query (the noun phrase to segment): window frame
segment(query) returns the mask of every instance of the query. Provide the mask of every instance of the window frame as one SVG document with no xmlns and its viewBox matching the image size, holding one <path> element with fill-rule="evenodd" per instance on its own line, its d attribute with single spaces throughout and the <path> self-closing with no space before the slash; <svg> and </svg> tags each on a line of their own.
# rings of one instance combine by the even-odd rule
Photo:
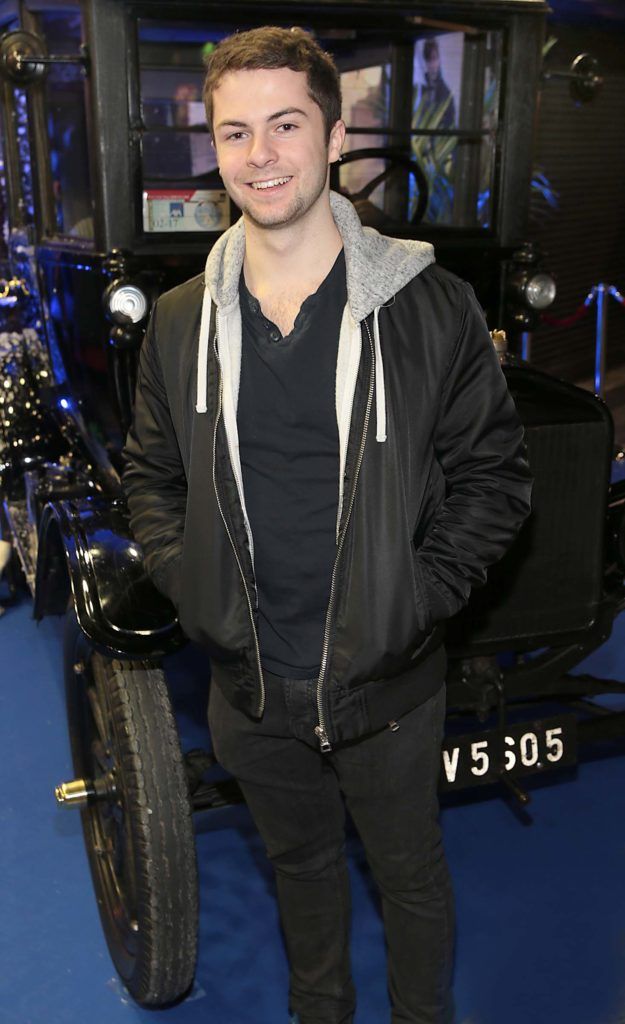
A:
<svg viewBox="0 0 625 1024">
<path fill-rule="evenodd" d="M 94 169 L 92 155 L 92 137 L 88 83 L 89 69 L 85 71 L 84 106 L 87 141 L 87 155 L 90 187 L 89 198 L 94 218 L 94 235 L 92 239 L 81 238 L 58 229 L 52 177 L 51 156 L 47 124 L 46 77 L 28 86 L 29 115 L 33 161 L 33 177 L 35 197 L 35 221 L 37 238 L 40 244 L 51 244 L 91 251 L 96 249 L 96 191 L 94 185 Z M 84 45 L 86 37 L 86 28 L 81 4 L 72 0 L 54 3 L 41 0 L 35 3 L 31 1 L 29 8 L 24 11 L 22 21 L 24 29 L 35 33 L 47 42 L 40 14 L 70 12 L 80 12 L 82 20 L 82 40 Z"/>
</svg>

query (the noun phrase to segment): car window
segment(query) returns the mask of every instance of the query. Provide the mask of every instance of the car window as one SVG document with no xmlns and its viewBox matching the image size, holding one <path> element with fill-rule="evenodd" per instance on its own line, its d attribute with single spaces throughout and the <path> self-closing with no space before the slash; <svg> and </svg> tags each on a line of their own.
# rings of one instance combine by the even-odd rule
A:
<svg viewBox="0 0 625 1024">
<path fill-rule="evenodd" d="M 167 23 L 143 18 L 139 23 L 140 82 L 142 133 L 143 223 L 144 231 L 169 233 L 219 231 L 228 227 L 231 221 L 230 204 L 217 170 L 217 161 L 206 124 L 202 93 L 204 74 L 203 56 L 228 30 L 183 23 Z"/>
<path fill-rule="evenodd" d="M 449 229 L 487 230 L 494 227 L 494 191 L 500 100 L 502 32 L 414 19 L 415 25 L 400 33 L 396 28 L 342 28 L 335 25 L 304 25 L 335 58 L 341 75 L 344 119 L 348 130 L 345 153 L 335 184 L 355 198 L 365 189 L 367 200 L 397 224 L 412 220 L 424 191 L 428 200 L 420 213 L 424 224 Z M 142 128 L 143 214 L 145 231 L 221 230 L 229 224 L 229 209 L 206 128 L 202 103 L 203 56 L 234 27 L 198 22 L 171 22 L 155 19 L 139 20 L 140 79 Z M 360 155 L 370 149 L 393 149 L 392 157 Z M 369 195 L 365 186 L 379 175 L 381 181 Z"/>
<path fill-rule="evenodd" d="M 85 103 L 85 76 L 81 64 L 62 63 L 50 65 L 44 88 L 50 171 L 52 180 L 54 224 L 44 226 L 44 234 L 69 236 L 89 240 L 94 238 L 94 227 Z M 50 53 L 79 55 L 82 41 L 82 19 L 79 11 L 63 12 L 56 11 L 40 13 L 40 25 Z"/>
<path fill-rule="evenodd" d="M 390 147 L 415 163 L 426 178 L 428 198 L 422 222 L 436 226 L 489 229 L 492 225 L 496 138 L 499 115 L 499 91 L 501 56 L 501 33 L 448 30 L 437 30 L 400 44 L 394 40 L 359 54 L 358 45 L 335 43 L 335 58 L 341 71 L 344 119 L 348 127 L 345 152 L 357 152 L 370 148 Z M 419 194 L 417 175 L 393 170 L 392 161 L 373 159 L 346 160 L 340 168 L 340 186 L 354 196 L 386 169 L 387 175 L 367 198 L 397 221 L 413 219 Z M 398 79 L 405 83 L 402 91 Z"/>
<path fill-rule="evenodd" d="M 13 91 L 19 172 L 18 218 L 20 225 L 31 225 L 34 220 L 34 208 L 32 162 L 28 118 L 28 100 L 26 88 L 15 87 Z M 8 124 L 6 130 L 10 130 Z"/>
</svg>

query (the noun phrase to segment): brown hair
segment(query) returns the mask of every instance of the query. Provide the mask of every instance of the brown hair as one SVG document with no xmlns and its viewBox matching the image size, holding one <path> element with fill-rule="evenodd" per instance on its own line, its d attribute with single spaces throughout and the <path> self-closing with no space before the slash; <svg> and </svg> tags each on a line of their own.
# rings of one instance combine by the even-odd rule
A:
<svg viewBox="0 0 625 1024">
<path fill-rule="evenodd" d="M 331 55 L 324 51 L 309 33 L 299 28 L 288 29 L 272 26 L 266 26 L 235 34 L 222 39 L 206 60 L 207 72 L 203 89 L 203 95 L 209 128 L 212 132 L 213 104 L 213 92 L 224 75 L 232 71 L 287 68 L 306 73 L 309 95 L 322 111 L 328 141 L 333 126 L 341 117 L 341 91 L 339 73 Z"/>
</svg>

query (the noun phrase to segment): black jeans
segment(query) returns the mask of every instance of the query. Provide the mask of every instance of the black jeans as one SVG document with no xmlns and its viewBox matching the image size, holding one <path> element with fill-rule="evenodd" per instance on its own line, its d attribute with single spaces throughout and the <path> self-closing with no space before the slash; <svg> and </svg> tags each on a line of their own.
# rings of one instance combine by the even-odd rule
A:
<svg viewBox="0 0 625 1024">
<path fill-rule="evenodd" d="M 290 1006 L 304 1024 L 351 1024 L 356 1003 L 349 958 L 350 898 L 348 872 L 345 858 L 344 799 L 363 843 L 372 872 L 380 891 L 388 953 L 388 976 L 393 1024 L 452 1024 L 451 986 L 454 925 L 453 895 L 439 827 L 437 790 L 445 709 L 445 688 L 399 720 L 397 730 L 389 728 L 322 754 L 313 730 L 316 720 L 315 680 L 284 680 L 266 673 L 267 702 L 263 719 L 257 723 L 229 705 L 215 684 L 210 687 L 209 721 L 215 753 L 220 763 L 237 778 L 275 870 L 280 913 L 290 965 Z"/>
</svg>

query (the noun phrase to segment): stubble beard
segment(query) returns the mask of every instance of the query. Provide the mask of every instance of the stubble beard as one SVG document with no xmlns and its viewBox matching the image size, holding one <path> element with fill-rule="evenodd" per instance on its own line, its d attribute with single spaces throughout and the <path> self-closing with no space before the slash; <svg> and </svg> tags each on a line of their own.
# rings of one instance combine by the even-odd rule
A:
<svg viewBox="0 0 625 1024">
<path fill-rule="evenodd" d="M 280 210 L 273 211 L 269 209 L 264 211 L 256 209 L 252 204 L 242 202 L 240 207 L 244 216 L 251 223 L 260 228 L 267 229 L 279 228 L 296 223 L 315 205 L 325 190 L 328 174 L 327 169 L 325 174 L 319 176 L 318 180 L 307 195 L 297 191 L 288 206 Z"/>
</svg>

